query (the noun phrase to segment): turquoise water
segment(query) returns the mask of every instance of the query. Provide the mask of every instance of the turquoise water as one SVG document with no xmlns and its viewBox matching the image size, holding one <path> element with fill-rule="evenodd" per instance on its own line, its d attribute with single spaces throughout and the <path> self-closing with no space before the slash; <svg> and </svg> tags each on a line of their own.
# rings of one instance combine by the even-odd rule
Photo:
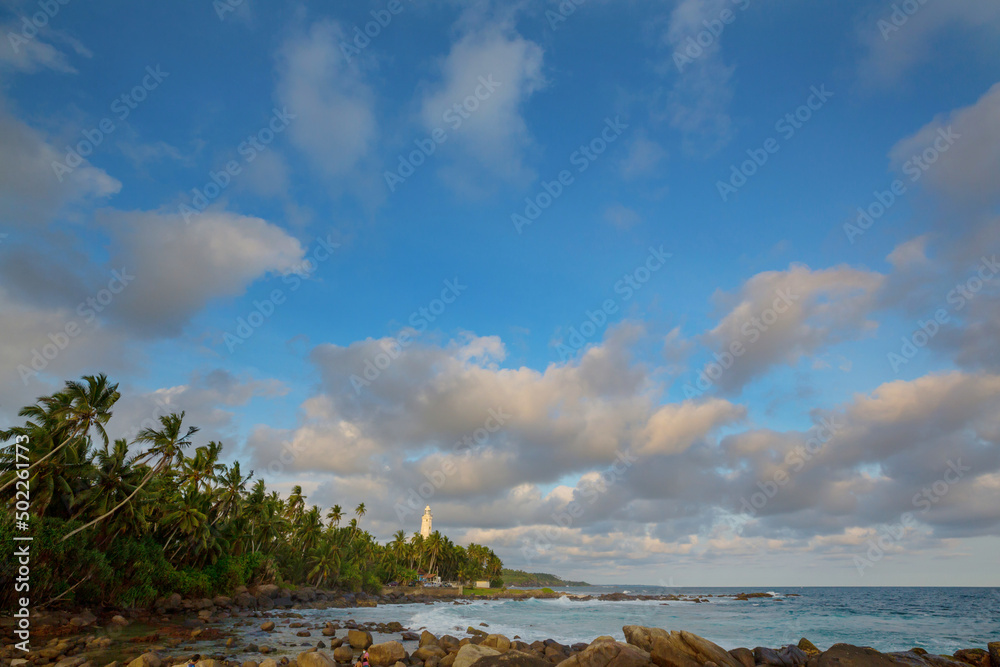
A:
<svg viewBox="0 0 1000 667">
<path fill-rule="evenodd" d="M 986 647 L 987 642 L 1000 640 L 1000 590 L 984 588 L 794 588 L 759 591 L 754 589 L 627 587 L 604 586 L 564 589 L 574 594 L 628 591 L 637 594 L 711 594 L 749 592 L 774 592 L 776 598 L 741 601 L 713 597 L 706 603 L 643 601 L 613 602 L 598 601 L 576 602 L 566 597 L 551 600 L 501 601 L 478 601 L 467 604 L 441 603 L 412 605 L 385 605 L 374 608 L 307 610 L 300 612 L 310 620 L 398 621 L 414 630 L 425 628 L 440 636 L 445 633 L 463 637 L 467 627 L 487 623 L 485 630 L 531 641 L 550 638 L 566 643 L 588 642 L 605 633 L 623 640 L 622 625 L 634 624 L 695 632 L 727 648 L 764 646 L 775 647 L 795 643 L 804 635 L 823 650 L 839 642 L 873 647 L 884 652 L 921 647 L 931 652 L 950 654 L 961 648 Z M 787 597 L 788 593 L 798 593 L 801 597 Z"/>
</svg>

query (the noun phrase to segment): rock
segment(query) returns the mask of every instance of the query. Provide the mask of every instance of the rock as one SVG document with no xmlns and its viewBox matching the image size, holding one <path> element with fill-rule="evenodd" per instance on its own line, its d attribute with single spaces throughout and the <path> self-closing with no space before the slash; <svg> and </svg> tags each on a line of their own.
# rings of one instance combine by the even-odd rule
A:
<svg viewBox="0 0 1000 667">
<path fill-rule="evenodd" d="M 128 664 L 128 667 L 161 667 L 162 661 L 156 653 L 152 652 L 147 652 L 137 657 Z"/>
<path fill-rule="evenodd" d="M 11 659 L 10 666 L 13 667 L 30 667 L 31 663 L 27 659 L 21 658 Z"/>
<path fill-rule="evenodd" d="M 472 644 L 467 644 L 459 650 L 451 667 L 469 667 L 481 658 L 500 655 L 499 651 L 491 648 Z"/>
<path fill-rule="evenodd" d="M 897 663 L 889 656 L 869 648 L 864 648 L 842 643 L 832 646 L 809 663 L 815 667 L 900 667 Z"/>
<path fill-rule="evenodd" d="M 258 647 L 258 652 L 265 655 L 270 653 L 274 650 L 270 646 L 264 645 L 262 645 Z M 263 667 L 263 662 L 262 665 Z"/>
<path fill-rule="evenodd" d="M 744 667 L 755 667 L 756 664 L 753 652 L 746 648 L 737 648 L 729 651 L 729 653 Z"/>
<path fill-rule="evenodd" d="M 279 667 L 276 661 L 272 659 L 265 659 L 260 663 L 259 667 Z"/>
<path fill-rule="evenodd" d="M 244 661 L 241 665 L 241 667 L 259 667 L 258 663 L 254 661 L 248 660 L 249 661 Z"/>
<path fill-rule="evenodd" d="M 373 644 L 368 648 L 369 662 L 372 667 L 389 667 L 397 662 L 403 661 L 406 657 L 406 652 L 402 644 L 397 641 L 383 642 L 385 643 Z"/>
<path fill-rule="evenodd" d="M 974 667 L 990 667 L 990 655 L 988 651 L 981 649 L 963 649 L 954 653 L 955 659 L 973 666 Z"/>
<path fill-rule="evenodd" d="M 671 631 L 667 637 L 655 636 L 651 653 L 651 660 L 660 667 L 700 667 L 706 662 L 711 661 L 722 667 L 743 667 L 738 661 L 724 649 L 710 641 L 687 631 Z"/>
<path fill-rule="evenodd" d="M 267 621 L 262 623 L 260 627 L 261 630 L 269 632 L 273 631 L 275 627 L 275 623 L 272 621 Z"/>
<path fill-rule="evenodd" d="M 805 664 L 808 658 L 807 654 L 801 649 L 792 645 L 790 645 L 778 650 L 762 647 L 758 647 L 754 649 L 753 654 L 756 663 L 760 665 L 773 665 L 779 667 L 797 667 Z"/>
<path fill-rule="evenodd" d="M 257 587 L 256 592 L 257 596 L 265 596 L 270 598 L 277 597 L 280 589 L 277 585 L 273 584 L 265 584 Z"/>
<path fill-rule="evenodd" d="M 644 650 L 634 645 L 615 641 L 612 637 L 598 637 L 588 647 L 579 653 L 559 663 L 563 667 L 648 667 L 650 659 L 650 654 Z"/>
<path fill-rule="evenodd" d="M 546 660 L 531 654 L 516 650 L 511 650 L 500 655 L 494 656 L 489 656 L 481 658 L 475 663 L 475 667 L 550 667 L 552 663 Z"/>
<path fill-rule="evenodd" d="M 457 652 L 453 652 L 442 658 L 438 663 L 438 667 L 453 667 L 453 664 L 457 656 Z"/>
<path fill-rule="evenodd" d="M 409 631 L 405 631 L 400 634 L 403 641 L 419 641 L 420 637 L 417 633 Z"/>
<path fill-rule="evenodd" d="M 336 629 L 328 626 L 322 629 L 322 635 L 328 637 L 336 637 Z"/>
<path fill-rule="evenodd" d="M 498 650 L 499 652 L 504 653 L 510 649 L 511 643 L 507 637 L 499 634 L 490 634 L 483 640 L 481 645 Z"/>
<path fill-rule="evenodd" d="M 75 656 L 77 657 L 73 657 L 62 659 L 55 663 L 55 667 L 77 667 L 82 664 L 86 661 L 84 657 L 80 656 Z"/>
<path fill-rule="evenodd" d="M 435 644 L 436 645 L 427 645 L 421 646 L 413 652 L 412 656 L 424 662 L 432 658 L 442 659 L 449 653 L 441 648 Z"/>
<path fill-rule="evenodd" d="M 371 646 L 373 641 L 371 633 L 366 631 L 352 629 L 348 631 L 347 640 L 351 647 L 357 649 L 365 649 Z"/>
<path fill-rule="evenodd" d="M 797 647 L 809 655 L 818 655 L 821 651 L 810 641 L 804 637 L 799 640 Z"/>
<path fill-rule="evenodd" d="M 326 654 L 318 651 L 301 652 L 296 659 L 296 663 L 298 667 L 334 667 L 335 661 Z"/>
<path fill-rule="evenodd" d="M 655 628 L 633 625 L 628 625 L 623 627 L 623 631 L 627 642 L 648 652 L 652 652 L 653 640 L 657 637 L 669 637 L 669 633 L 665 630 L 659 628 Z"/>
<path fill-rule="evenodd" d="M 425 630 L 420 633 L 419 638 L 419 646 L 422 647 L 428 645 L 438 645 L 438 640 L 435 635 Z"/>
<path fill-rule="evenodd" d="M 988 652 L 990 656 L 991 667 L 1000 667 L 1000 641 L 997 641 L 988 643 Z"/>
<path fill-rule="evenodd" d="M 334 649 L 333 654 L 334 660 L 339 663 L 352 663 L 354 656 L 354 651 L 349 647 L 345 646 L 341 646 Z"/>
<path fill-rule="evenodd" d="M 303 630 L 296 632 L 296 636 L 299 637 L 310 637 L 311 635 L 310 631 L 306 630 Z"/>
<path fill-rule="evenodd" d="M 120 626 L 127 626 L 130 622 L 121 615 L 114 615 L 111 620 L 112 624 Z"/>
<path fill-rule="evenodd" d="M 205 659 L 197 662 L 195 667 L 226 667 L 225 663 L 221 661 L 213 659 Z"/>
</svg>

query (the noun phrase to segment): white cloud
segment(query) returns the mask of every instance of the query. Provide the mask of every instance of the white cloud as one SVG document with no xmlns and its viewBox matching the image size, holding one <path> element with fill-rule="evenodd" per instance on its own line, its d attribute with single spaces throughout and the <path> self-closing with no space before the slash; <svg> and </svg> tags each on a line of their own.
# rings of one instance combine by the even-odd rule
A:
<svg viewBox="0 0 1000 667">
<path fill-rule="evenodd" d="M 98 220 L 109 230 L 114 241 L 111 266 L 119 270 L 123 268 L 135 275 L 134 281 L 118 297 L 111 315 L 144 335 L 177 335 L 189 319 L 215 298 L 241 295 L 252 282 L 270 273 L 282 273 L 296 270 L 305 255 L 302 245 L 282 229 L 259 218 L 249 217 L 210 208 L 186 222 L 181 215 L 159 211 L 103 211 Z"/>
<path fill-rule="evenodd" d="M 453 45 L 441 64 L 441 81 L 425 93 L 421 102 L 421 115 L 424 126 L 429 132 L 439 127 L 449 135 L 448 142 L 441 147 L 441 151 L 457 161 L 442 172 L 462 183 L 451 183 L 460 189 L 472 188 L 479 172 L 511 182 L 525 183 L 533 174 L 524 163 L 524 154 L 533 142 L 523 115 L 523 108 L 528 99 L 545 85 L 542 69 L 544 53 L 540 46 L 520 36 L 504 23 L 467 29 Z M 462 176 L 470 168 L 476 169 L 476 173 Z"/>
</svg>

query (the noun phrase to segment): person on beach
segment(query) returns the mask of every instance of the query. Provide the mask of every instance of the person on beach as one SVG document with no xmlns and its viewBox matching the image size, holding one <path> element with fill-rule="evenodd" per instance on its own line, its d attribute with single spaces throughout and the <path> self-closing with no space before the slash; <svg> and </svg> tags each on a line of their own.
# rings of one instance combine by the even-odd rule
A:
<svg viewBox="0 0 1000 667">
<path fill-rule="evenodd" d="M 357 664 L 357 667 L 370 667 L 369 660 L 369 652 L 366 650 L 364 650 L 360 659 Z"/>
<path fill-rule="evenodd" d="M 196 654 L 191 657 L 191 658 L 188 663 L 188 667 L 196 667 L 196 663 L 200 661 L 201 657 L 200 654 Z"/>
</svg>

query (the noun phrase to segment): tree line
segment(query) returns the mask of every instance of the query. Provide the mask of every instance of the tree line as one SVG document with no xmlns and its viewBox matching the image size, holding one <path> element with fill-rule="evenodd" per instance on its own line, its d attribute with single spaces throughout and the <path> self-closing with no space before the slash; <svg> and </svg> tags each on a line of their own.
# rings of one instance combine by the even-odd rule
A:
<svg viewBox="0 0 1000 667">
<path fill-rule="evenodd" d="M 439 575 L 445 580 L 467 582 L 477 579 L 499 580 L 503 564 L 490 548 L 473 543 L 464 548 L 437 531 L 425 538 L 399 530 L 383 545 L 360 525 L 367 511 L 362 501 L 350 516 L 337 504 L 327 510 L 308 504 L 299 485 L 285 498 L 241 467 L 240 462 L 222 463 L 223 443 L 194 444 L 198 427 L 184 425 L 184 412 L 161 416 L 157 427 L 140 430 L 135 438 L 110 441 L 106 428 L 121 393 L 102 373 L 66 383 L 63 389 L 19 410 L 23 423 L 0 432 L 0 485 L 7 509 L 0 518 L 0 579 L 14 580 L 13 537 L 23 510 L 28 511 L 32 548 L 31 593 L 36 604 L 63 602 L 141 607 L 171 593 L 203 597 L 229 593 L 238 586 L 259 583 L 302 585 L 377 593 L 386 582 L 413 582 L 421 571 Z M 3 604 L 14 604 L 13 586 L 0 592 Z M 26 480 L 29 494 L 19 493 Z"/>
</svg>

